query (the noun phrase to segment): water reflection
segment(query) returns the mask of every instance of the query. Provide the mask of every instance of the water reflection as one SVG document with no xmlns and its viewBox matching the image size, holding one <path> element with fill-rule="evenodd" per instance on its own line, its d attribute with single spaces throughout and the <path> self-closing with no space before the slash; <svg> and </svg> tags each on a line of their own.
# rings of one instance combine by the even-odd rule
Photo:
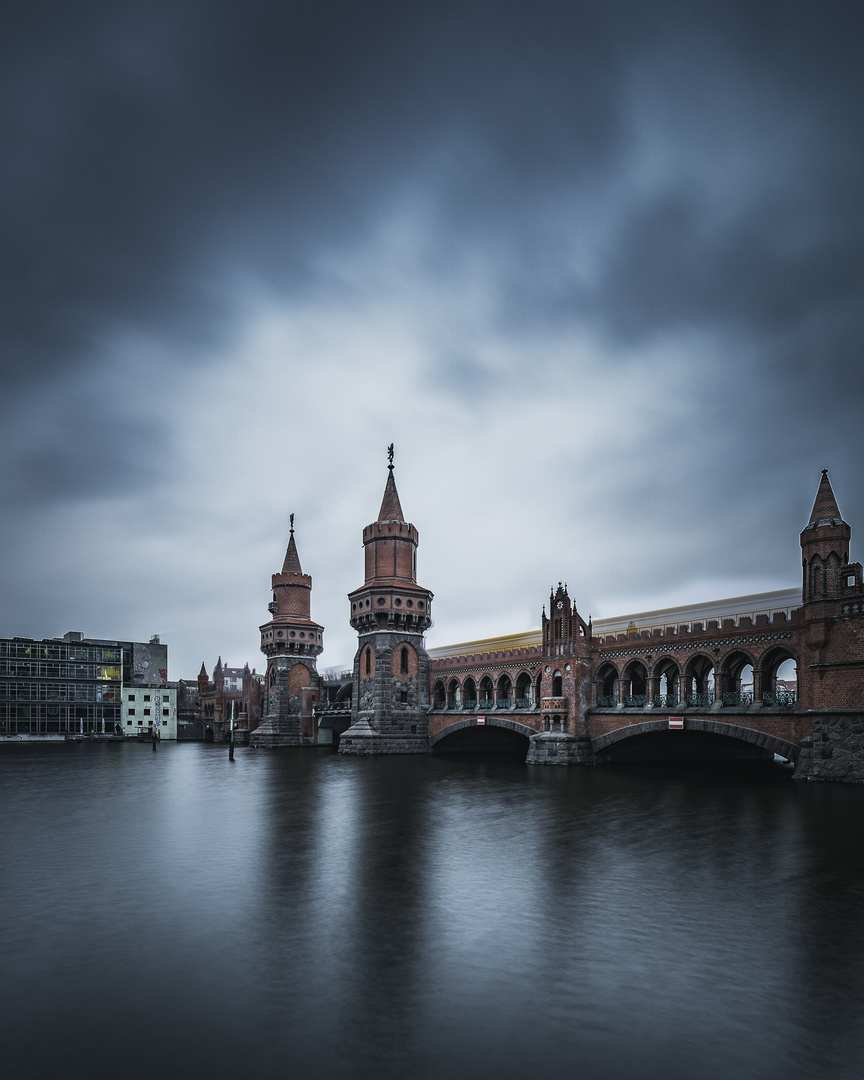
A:
<svg viewBox="0 0 864 1080">
<path fill-rule="evenodd" d="M 282 753 L 238 750 L 233 764 L 221 746 L 73 746 L 4 748 L 0 760 L 2 888 L 2 1031 L 11 1075 L 174 1075 L 336 1077 L 686 1077 L 860 1076 L 864 979 L 864 789 L 791 782 L 786 774 L 754 769 L 701 773 L 638 769 L 542 769 L 511 762 L 447 758 L 343 759 L 314 750 Z"/>
</svg>

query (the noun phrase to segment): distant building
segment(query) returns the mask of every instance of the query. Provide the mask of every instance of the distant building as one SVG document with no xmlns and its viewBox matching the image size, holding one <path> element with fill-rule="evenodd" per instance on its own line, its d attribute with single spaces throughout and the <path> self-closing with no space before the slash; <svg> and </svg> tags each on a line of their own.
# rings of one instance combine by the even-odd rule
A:
<svg viewBox="0 0 864 1080">
<path fill-rule="evenodd" d="M 81 632 L 69 632 L 62 637 L 40 640 L 20 637 L 0 638 L 0 738 L 11 739 L 87 737 L 123 737 L 125 730 L 123 707 L 123 688 L 164 688 L 167 683 L 167 648 L 156 635 L 148 643 L 86 638 Z"/>
<path fill-rule="evenodd" d="M 246 664 L 242 669 L 223 666 L 220 655 L 213 670 L 213 676 L 211 681 L 203 661 L 198 678 L 198 701 L 204 740 L 221 742 L 228 738 L 232 725 L 236 732 L 245 734 L 255 730 L 261 722 L 263 690 L 263 678 Z"/>
</svg>

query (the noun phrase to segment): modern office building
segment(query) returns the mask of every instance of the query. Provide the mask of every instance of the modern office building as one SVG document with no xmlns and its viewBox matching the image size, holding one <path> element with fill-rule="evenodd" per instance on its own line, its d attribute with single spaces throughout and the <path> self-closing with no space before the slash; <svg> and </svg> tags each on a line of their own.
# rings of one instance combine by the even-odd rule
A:
<svg viewBox="0 0 864 1080">
<path fill-rule="evenodd" d="M 156 635 L 147 643 L 87 638 L 81 632 L 70 632 L 59 638 L 37 640 L 20 637 L 0 638 L 0 737 L 17 739 L 83 737 L 123 737 L 125 726 L 123 711 L 123 688 L 164 688 L 167 683 L 167 648 Z"/>
</svg>

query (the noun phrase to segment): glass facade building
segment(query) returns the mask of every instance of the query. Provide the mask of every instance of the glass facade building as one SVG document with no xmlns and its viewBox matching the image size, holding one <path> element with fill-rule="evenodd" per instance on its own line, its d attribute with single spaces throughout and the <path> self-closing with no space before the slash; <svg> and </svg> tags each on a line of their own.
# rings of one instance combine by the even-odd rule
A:
<svg viewBox="0 0 864 1080">
<path fill-rule="evenodd" d="M 0 639 L 0 736 L 93 736 L 120 735 L 123 730 L 122 688 L 132 686 L 164 687 L 167 682 L 167 647 L 154 638 L 148 644 L 86 638 L 80 633 L 68 633 L 62 638 L 38 640 L 18 637 Z"/>
</svg>

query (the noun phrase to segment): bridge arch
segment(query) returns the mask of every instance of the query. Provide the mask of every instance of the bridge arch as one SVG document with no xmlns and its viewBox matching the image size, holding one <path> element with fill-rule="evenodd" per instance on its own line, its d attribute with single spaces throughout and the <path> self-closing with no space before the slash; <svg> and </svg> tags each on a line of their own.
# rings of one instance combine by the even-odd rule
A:
<svg viewBox="0 0 864 1080">
<path fill-rule="evenodd" d="M 478 736 L 482 737 L 488 729 L 497 729 L 502 732 L 512 733 L 513 736 L 521 736 L 524 740 L 524 749 L 527 754 L 528 739 L 537 733 L 536 729 L 520 722 L 503 717 L 486 715 L 484 724 L 478 724 L 477 717 L 470 717 L 457 720 L 443 728 L 430 737 L 430 748 L 434 750 L 445 740 L 460 733 L 473 734 L 470 729 L 475 729 Z M 517 744 L 514 738 L 514 746 Z"/>
<path fill-rule="evenodd" d="M 797 759 L 800 749 L 798 745 L 764 732 L 717 720 L 705 718 L 686 717 L 686 731 L 722 736 L 736 740 L 791 760 Z M 594 754 L 601 754 L 616 745 L 641 735 L 667 732 L 671 738 L 677 738 L 678 732 L 669 732 L 669 721 L 665 718 L 661 720 L 652 720 L 618 728 L 591 741 Z"/>
</svg>

